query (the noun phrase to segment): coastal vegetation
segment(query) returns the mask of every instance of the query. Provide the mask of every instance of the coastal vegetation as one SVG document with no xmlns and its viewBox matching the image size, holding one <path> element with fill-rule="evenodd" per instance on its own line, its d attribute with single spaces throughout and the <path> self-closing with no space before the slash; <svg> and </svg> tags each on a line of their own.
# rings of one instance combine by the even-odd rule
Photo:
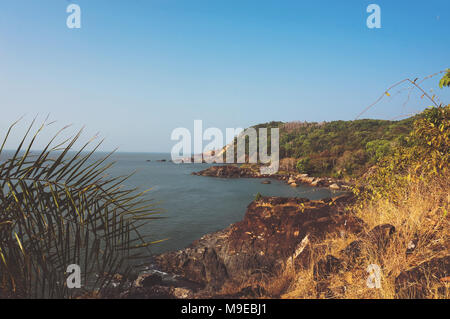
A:
<svg viewBox="0 0 450 319">
<path fill-rule="evenodd" d="M 417 117 L 413 116 L 399 121 L 365 119 L 349 121 L 313 122 L 270 122 L 252 126 L 257 131 L 261 128 L 267 128 L 269 133 L 272 128 L 279 128 L 280 136 L 279 154 L 281 162 L 280 170 L 316 176 L 324 176 L 349 179 L 361 177 L 369 168 L 374 165 L 382 158 L 392 153 L 394 149 L 407 143 L 407 138 Z M 270 133 L 268 137 L 268 148 L 270 153 L 271 139 Z M 246 137 L 246 151 L 248 155 L 248 137 Z M 236 153 L 237 143 L 235 138 L 234 152 Z M 294 165 L 289 164 L 294 161 Z M 225 150 L 224 159 L 226 154 Z"/>
<path fill-rule="evenodd" d="M 317 123 L 313 122 L 291 122 L 287 123 L 275 122 L 258 125 L 254 128 L 277 125 L 280 130 L 280 159 L 292 158 L 296 159 L 296 168 L 299 173 L 304 173 L 316 176 L 329 176 L 339 178 L 361 176 L 370 166 L 375 164 L 382 157 L 388 154 L 396 147 L 405 143 L 415 117 L 399 121 L 376 120 L 368 119 L 349 121 L 337 121 Z"/>
<path fill-rule="evenodd" d="M 252 126 L 257 131 L 261 128 L 267 128 L 270 133 L 270 128 L 280 128 L 280 139 L 279 152 L 281 163 L 280 171 L 295 172 L 317 176 L 324 176 L 348 179 L 357 179 L 366 173 L 369 168 L 377 164 L 400 150 L 408 150 L 414 152 L 418 143 L 424 140 L 425 135 L 418 136 L 413 141 L 410 136 L 415 122 L 424 115 L 430 117 L 438 117 L 439 107 L 435 100 L 436 95 L 430 96 L 420 87 L 418 83 L 433 76 L 444 73 L 439 83 L 440 88 L 448 87 L 450 83 L 450 70 L 439 72 L 418 82 L 407 79 L 399 82 L 390 89 L 402 83 L 411 83 L 413 88 L 420 90 L 423 97 L 427 97 L 436 109 L 430 109 L 422 115 L 417 114 L 402 120 L 393 121 L 389 120 L 363 119 L 348 121 L 314 122 L 302 122 L 298 121 L 286 122 L 273 121 Z M 271 146 L 269 133 L 268 139 L 268 150 Z M 247 138 L 246 150 L 248 153 L 248 138 Z M 390 96 L 387 90 L 383 95 Z M 236 138 L 234 150 L 236 152 Z"/>
<path fill-rule="evenodd" d="M 292 281 L 282 295 L 286 298 L 449 298 L 449 254 L 450 222 L 448 213 L 450 209 L 450 105 L 430 106 L 415 117 L 409 134 L 404 134 L 392 144 L 386 153 L 383 149 L 371 169 L 362 176 L 353 190 L 356 199 L 355 203 L 347 207 L 349 214 L 360 218 L 365 230 L 363 235 L 357 236 L 353 234 L 343 233 L 338 236 L 330 234 L 320 245 L 322 250 L 312 247 L 313 252 L 310 264 L 301 270 L 290 269 L 268 286 L 280 286 L 279 282 Z M 326 289 L 319 289 L 324 283 L 317 280 L 317 264 L 322 260 L 334 260 L 329 256 L 341 256 L 349 252 L 359 252 L 354 255 L 356 266 L 339 268 L 325 279 Z M 367 265 L 379 265 L 380 273 L 380 286 L 375 289 L 369 289 L 366 283 L 369 275 Z M 377 241 L 370 236 L 374 229 L 389 229 L 388 235 L 377 236 Z M 440 82 L 441 87 L 450 86 L 447 73 Z"/>
<path fill-rule="evenodd" d="M 389 239 L 382 239 L 383 244 L 380 248 L 380 240 L 374 242 L 370 236 L 355 236 L 351 234 L 331 235 L 320 244 L 326 248 L 313 258 L 310 265 L 299 271 L 292 270 L 287 276 L 294 282 L 283 296 L 287 298 L 305 298 L 310 297 L 331 298 L 449 298 L 448 282 L 450 223 L 448 212 L 450 208 L 449 192 L 450 188 L 449 160 L 450 148 L 450 105 L 429 108 L 418 116 L 406 145 L 397 146 L 390 155 L 383 157 L 372 171 L 359 181 L 359 185 L 354 188 L 356 203 L 348 207 L 349 213 L 361 219 L 366 235 L 377 227 L 391 228 Z M 360 250 L 355 267 L 348 269 L 342 268 L 326 279 L 328 287 L 325 291 L 319 289 L 320 284 L 313 276 L 316 263 L 328 256 L 342 256 L 344 250 L 358 246 Z M 379 289 L 369 289 L 366 284 L 368 276 L 367 265 L 379 265 L 381 273 Z M 286 277 L 278 280 L 287 281 Z"/>
<path fill-rule="evenodd" d="M 10 127 L 0 147 L 0 298 L 60 298 L 73 297 L 86 292 L 99 294 L 110 286 L 111 278 L 110 274 L 122 273 L 127 275 L 133 269 L 130 260 L 138 259 L 146 255 L 145 247 L 150 244 L 139 232 L 140 227 L 149 220 L 157 217 L 153 203 L 143 198 L 143 192 L 125 188 L 120 185 L 129 177 L 108 177 L 107 173 L 112 164 L 107 162 L 110 155 L 100 158 L 92 156 L 102 142 L 88 150 L 92 140 L 86 143 L 78 151 L 72 151 L 74 144 L 80 139 L 81 131 L 72 138 L 68 139 L 59 138 L 65 128 L 58 132 L 41 152 L 31 151 L 42 131 L 48 126 L 45 122 L 32 136 L 33 122 L 16 150 L 12 152 L 5 152 L 4 147 L 17 122 Z M 75 264 L 81 268 L 82 289 L 69 289 L 66 280 L 70 274 L 66 273 L 68 266 Z"/>
</svg>

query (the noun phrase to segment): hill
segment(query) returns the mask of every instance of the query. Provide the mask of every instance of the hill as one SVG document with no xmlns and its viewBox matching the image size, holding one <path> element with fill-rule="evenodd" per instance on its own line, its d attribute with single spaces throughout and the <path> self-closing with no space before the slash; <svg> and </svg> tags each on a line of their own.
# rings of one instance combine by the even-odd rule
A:
<svg viewBox="0 0 450 319">
<path fill-rule="evenodd" d="M 394 121 L 367 119 L 351 121 L 337 121 L 316 123 L 306 122 L 272 122 L 252 126 L 256 129 L 263 127 L 269 128 L 276 127 L 280 128 L 280 158 L 282 162 L 282 169 L 289 169 L 289 165 L 300 173 L 305 173 L 317 176 L 330 176 L 338 178 L 347 177 L 356 177 L 362 175 L 368 167 L 372 166 L 381 158 L 387 155 L 397 146 L 407 144 L 407 137 L 410 133 L 416 116 L 399 121 Z"/>
</svg>

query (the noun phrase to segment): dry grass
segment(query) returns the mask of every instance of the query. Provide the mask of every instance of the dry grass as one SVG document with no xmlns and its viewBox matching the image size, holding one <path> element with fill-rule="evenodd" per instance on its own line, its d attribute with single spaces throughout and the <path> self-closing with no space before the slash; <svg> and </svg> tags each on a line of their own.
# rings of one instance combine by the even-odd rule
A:
<svg viewBox="0 0 450 319">
<path fill-rule="evenodd" d="M 356 239 L 353 235 L 344 234 L 327 238 L 321 245 L 322 250 L 314 246 L 310 266 L 306 269 L 284 271 L 282 277 L 274 280 L 284 282 L 290 278 L 294 278 L 289 288 L 281 297 L 286 298 L 348 298 L 352 299 L 369 298 L 396 298 L 395 280 L 399 274 L 433 258 L 449 255 L 450 251 L 449 243 L 450 217 L 447 213 L 450 209 L 450 178 L 446 177 L 436 179 L 431 183 L 413 182 L 396 197 L 402 200 L 395 204 L 385 200 L 369 203 L 353 208 L 354 213 L 366 223 L 366 232 L 370 231 L 374 227 L 381 224 L 390 224 L 396 227 L 396 231 L 389 244 L 385 249 L 381 249 L 367 238 L 362 237 L 363 245 L 363 252 L 356 265 L 349 270 L 343 269 L 338 273 L 330 276 L 327 280 L 327 290 L 332 292 L 331 296 L 317 291 L 317 283 L 314 279 L 313 272 L 314 264 L 327 255 L 331 255 L 341 258 L 340 253 L 349 243 Z M 375 264 L 381 266 L 381 289 L 371 289 L 367 287 L 366 282 L 369 274 L 366 270 L 369 264 Z M 430 275 L 427 279 L 427 289 L 426 298 L 449 298 L 449 287 L 447 283 L 444 295 L 436 293 L 438 288 L 444 285 Z M 409 254 L 405 253 L 411 243 L 415 243 L 415 249 Z"/>
<path fill-rule="evenodd" d="M 277 274 L 252 276 L 241 282 L 229 282 L 223 286 L 217 296 L 237 296 L 245 298 L 275 298 L 298 299 L 330 298 L 345 299 L 390 299 L 399 297 L 396 293 L 395 281 L 399 274 L 437 257 L 449 256 L 450 250 L 450 217 L 447 213 L 450 209 L 450 178 L 446 176 L 429 183 L 418 182 L 412 183 L 395 197 L 400 200 L 395 203 L 385 200 L 367 203 L 349 208 L 354 214 L 365 222 L 365 234 L 357 235 L 345 232 L 330 235 L 323 241 L 308 244 L 304 251 L 308 256 L 309 264 L 303 267 L 295 266 L 289 261 L 279 268 Z M 321 282 L 314 278 L 314 268 L 318 261 L 325 259 L 329 254 L 342 260 L 344 267 Z M 425 298 L 449 298 L 449 284 L 440 282 L 429 273 L 426 282 L 426 291 Z M 374 227 L 382 224 L 389 224 L 394 226 L 396 230 L 387 245 L 382 248 L 367 235 Z M 381 271 L 381 288 L 368 288 L 367 283 L 368 276 L 367 267 L 372 264 L 380 265 Z M 352 265 L 342 252 L 354 240 L 362 240 L 362 254 Z M 411 243 L 415 243 L 416 248 L 407 254 L 406 252 Z M 269 205 L 261 202 L 261 206 Z M 444 295 L 441 291 L 445 286 Z M 399 296 L 405 299 L 409 296 Z M 243 291 L 251 292 L 242 294 Z"/>
</svg>

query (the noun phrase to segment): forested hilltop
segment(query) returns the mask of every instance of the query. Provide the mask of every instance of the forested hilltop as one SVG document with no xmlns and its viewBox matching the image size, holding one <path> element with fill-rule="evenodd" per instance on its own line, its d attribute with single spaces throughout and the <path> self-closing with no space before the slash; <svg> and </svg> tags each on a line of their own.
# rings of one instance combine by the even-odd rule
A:
<svg viewBox="0 0 450 319">
<path fill-rule="evenodd" d="M 381 158 L 387 155 L 397 146 L 408 144 L 408 138 L 417 116 L 398 121 L 366 119 L 352 121 L 312 122 L 273 122 L 252 126 L 257 129 L 264 127 L 271 128 L 276 127 L 280 128 L 280 159 L 282 159 L 282 169 L 294 169 L 301 173 L 305 173 L 317 176 L 330 176 L 338 178 L 347 177 L 356 177 L 362 175 L 368 167 L 372 166 Z"/>
</svg>

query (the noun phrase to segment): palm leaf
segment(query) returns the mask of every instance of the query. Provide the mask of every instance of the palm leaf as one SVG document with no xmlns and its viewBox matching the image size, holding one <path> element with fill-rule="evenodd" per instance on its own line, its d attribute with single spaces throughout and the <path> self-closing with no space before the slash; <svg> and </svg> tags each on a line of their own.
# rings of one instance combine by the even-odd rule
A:
<svg viewBox="0 0 450 319">
<path fill-rule="evenodd" d="M 4 147 L 8 138 L 17 122 L 9 128 L 0 149 L 0 296 L 57 298 L 72 297 L 76 291 L 68 288 L 65 282 L 67 265 L 78 264 L 83 270 L 84 289 L 101 291 L 110 285 L 110 277 L 102 275 L 106 273 L 111 274 L 118 271 L 127 272 L 132 270 L 130 259 L 144 258 L 148 251 L 143 249 L 150 244 L 138 230 L 151 219 L 158 218 L 152 215 L 158 213 L 152 202 L 143 197 L 144 192 L 124 188 L 120 185 L 130 176 L 118 177 L 108 177 L 106 173 L 113 163 L 106 163 L 112 153 L 98 160 L 91 158 L 101 143 L 95 144 L 92 151 L 86 152 L 87 147 L 94 141 L 88 141 L 77 151 L 71 152 L 74 145 L 81 135 L 81 129 L 75 136 L 55 145 L 56 138 L 68 127 L 63 128 L 55 135 L 41 152 L 32 155 L 31 150 L 40 133 L 48 124 L 41 125 L 26 146 L 26 142 L 34 124 L 34 120 L 19 145 L 9 158 L 5 156 Z"/>
</svg>

